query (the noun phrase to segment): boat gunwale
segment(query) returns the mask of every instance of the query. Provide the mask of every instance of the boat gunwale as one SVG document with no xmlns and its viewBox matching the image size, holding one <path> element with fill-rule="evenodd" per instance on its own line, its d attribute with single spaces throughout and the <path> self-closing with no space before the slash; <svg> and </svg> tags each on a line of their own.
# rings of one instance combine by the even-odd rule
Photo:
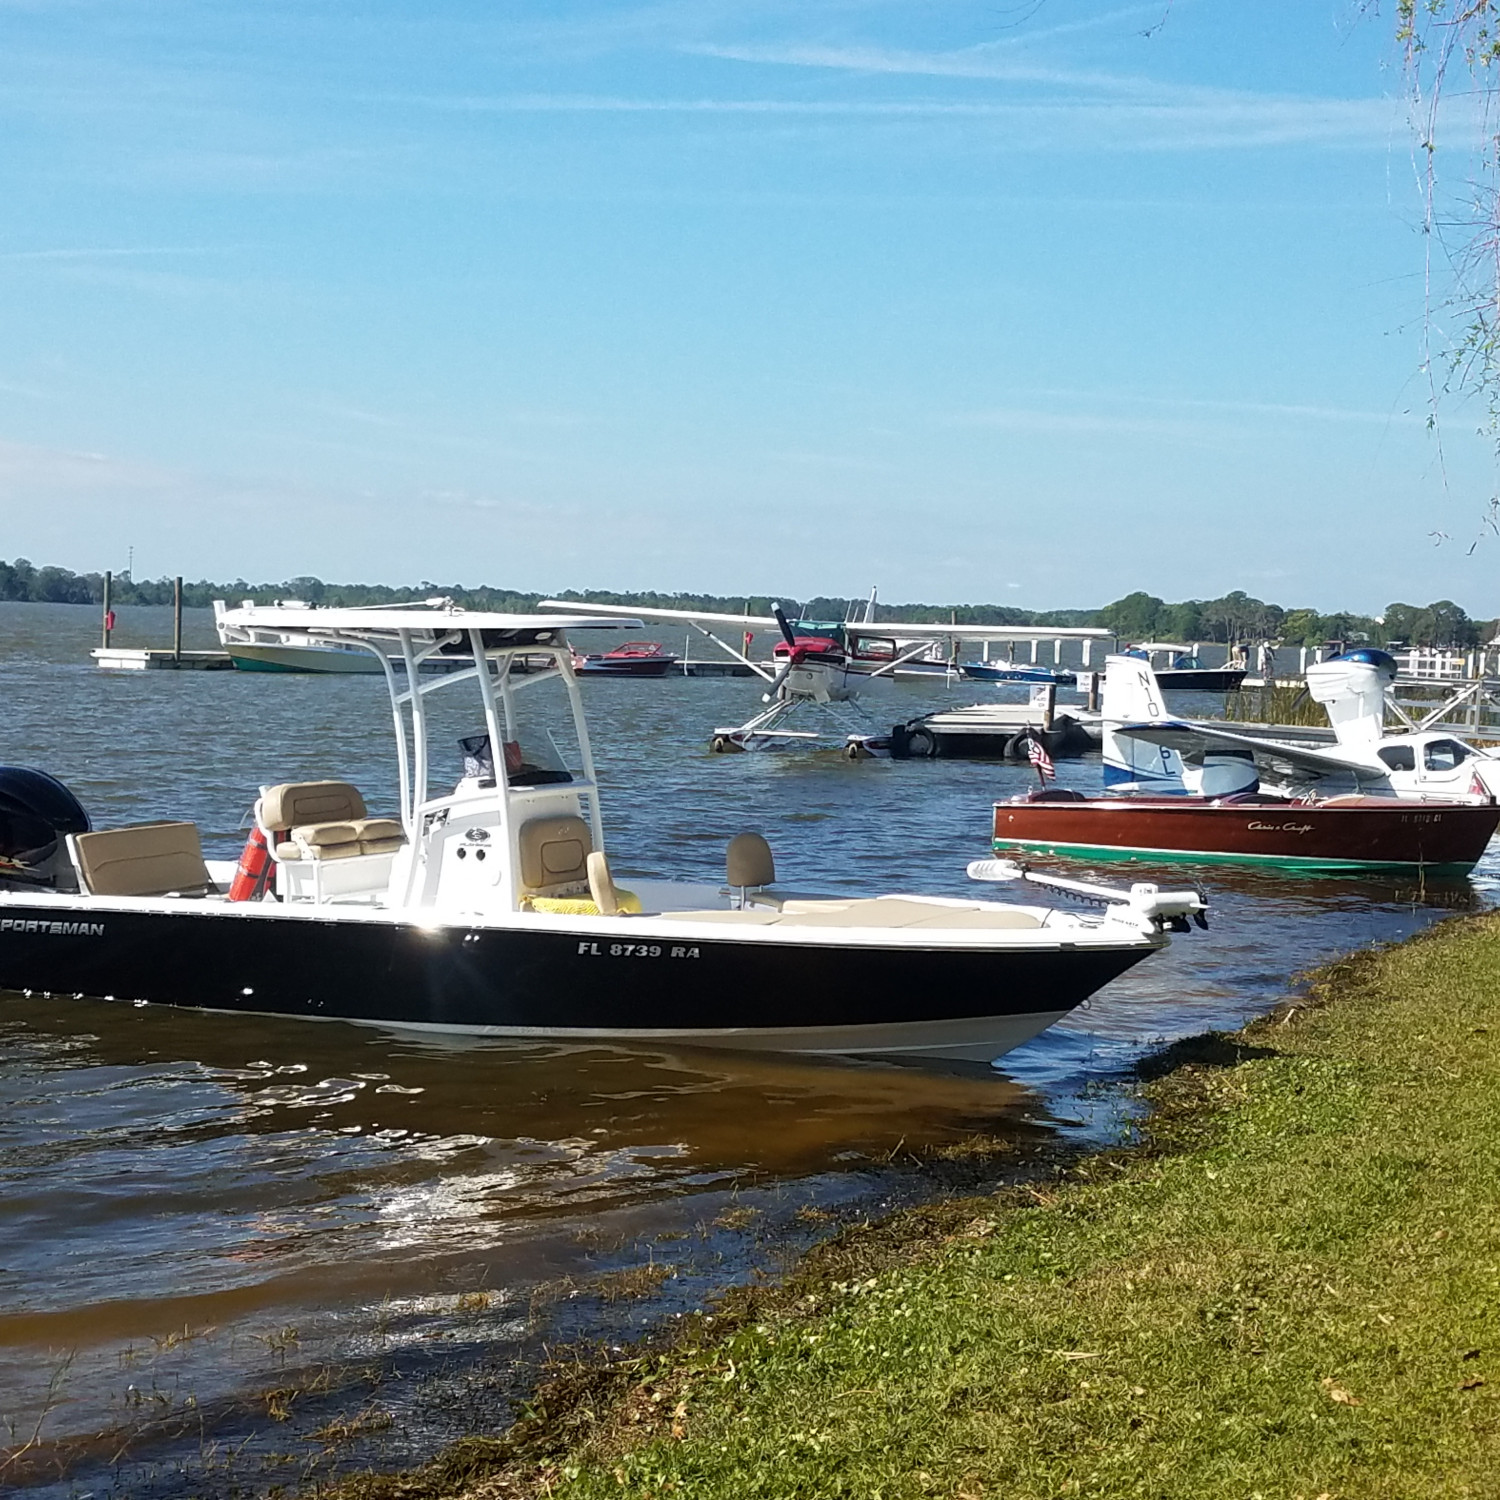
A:
<svg viewBox="0 0 1500 1500">
<path fill-rule="evenodd" d="M 990 903 L 997 911 L 1025 910 L 1042 918 L 1037 928 L 884 927 L 748 924 L 739 929 L 731 922 L 702 923 L 696 916 L 666 917 L 648 913 L 613 916 L 520 911 L 491 915 L 382 907 L 360 902 L 317 903 L 229 903 L 222 897 L 106 897 L 0 892 L 0 940 L 5 936 L 6 908 L 20 908 L 48 921 L 103 919 L 110 914 L 306 923 L 414 930 L 433 936 L 499 934 L 554 935 L 578 940 L 661 941 L 700 945 L 724 942 L 770 946 L 935 951 L 1019 951 L 1065 947 L 1128 948 L 1165 945 L 1165 936 L 1099 920 L 1095 923 L 1057 908 Z M 955 911 L 985 910 L 985 903 L 953 903 Z M 1071 919 L 1067 924 L 1047 925 L 1058 914 Z M 731 909 L 704 907 L 702 911 L 727 912 Z"/>
</svg>

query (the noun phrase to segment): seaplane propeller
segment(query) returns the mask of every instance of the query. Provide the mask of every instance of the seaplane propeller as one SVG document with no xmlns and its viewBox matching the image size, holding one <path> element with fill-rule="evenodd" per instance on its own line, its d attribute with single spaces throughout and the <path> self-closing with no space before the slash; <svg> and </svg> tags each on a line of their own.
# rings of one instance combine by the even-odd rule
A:
<svg viewBox="0 0 1500 1500">
<path fill-rule="evenodd" d="M 773 603 L 772 614 L 778 625 L 787 649 L 786 661 L 772 678 L 761 701 L 769 703 L 776 699 L 790 672 L 800 666 L 808 653 L 808 647 L 798 639 L 787 619 L 780 603 Z"/>
</svg>

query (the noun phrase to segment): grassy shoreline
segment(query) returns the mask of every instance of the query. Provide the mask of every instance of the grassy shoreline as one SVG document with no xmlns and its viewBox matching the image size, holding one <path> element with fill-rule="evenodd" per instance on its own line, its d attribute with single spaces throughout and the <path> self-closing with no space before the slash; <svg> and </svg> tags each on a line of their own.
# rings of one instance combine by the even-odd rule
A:
<svg viewBox="0 0 1500 1500">
<path fill-rule="evenodd" d="M 910 1211 L 819 1247 L 782 1288 L 745 1291 L 683 1329 L 671 1347 L 555 1372 L 527 1417 L 500 1440 L 471 1440 L 412 1475 L 352 1477 L 324 1494 L 435 1500 L 507 1495 L 1103 1497 L 1432 1497 L 1500 1494 L 1500 1015 L 1500 914 L 1449 921 L 1397 946 L 1358 954 L 1312 975 L 1307 996 L 1231 1037 L 1208 1037 L 1171 1049 L 1144 1071 L 1150 1135 L 1140 1149 L 1084 1159 L 1048 1182 Z"/>
</svg>

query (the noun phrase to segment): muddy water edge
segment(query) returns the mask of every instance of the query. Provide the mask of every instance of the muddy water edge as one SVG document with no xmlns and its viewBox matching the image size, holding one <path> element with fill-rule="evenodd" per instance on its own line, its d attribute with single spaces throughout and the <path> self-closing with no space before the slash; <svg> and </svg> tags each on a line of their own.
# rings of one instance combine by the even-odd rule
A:
<svg viewBox="0 0 1500 1500">
<path fill-rule="evenodd" d="M 994 1071 L 960 1074 L 886 1065 L 419 1038 L 352 1026 L 0 994 L 0 1485 L 42 1497 L 255 1495 L 349 1468 L 420 1462 L 462 1434 L 502 1430 L 548 1351 L 572 1343 L 618 1345 L 747 1279 L 772 1276 L 836 1226 L 954 1190 L 1002 1180 L 1129 1134 L 1132 1106 L 1119 1085 L 1146 1047 L 1245 1020 L 1285 994 L 1296 972 L 1348 949 L 1405 936 L 1441 914 L 1488 905 L 1499 873 L 1491 857 L 1472 880 L 1423 887 L 1199 871 L 1214 905 L 1213 929 L 1184 937 Z M 675 679 L 586 684 L 614 862 L 629 873 L 720 878 L 726 839 L 747 827 L 767 834 L 787 884 L 836 890 L 911 888 L 965 894 L 964 862 L 986 851 L 989 803 L 1029 784 L 1022 767 L 949 762 L 849 763 L 832 756 L 710 756 L 707 731 L 751 712 L 752 683 Z M 238 852 L 242 817 L 261 783 L 334 775 L 356 781 L 377 811 L 394 801 L 388 713 L 378 680 L 191 673 L 102 674 L 88 660 L 98 621 L 88 608 L 0 604 L 0 674 L 7 713 L 0 762 L 44 767 L 73 786 L 99 826 L 163 816 L 195 819 L 212 856 Z M 891 688 L 870 707 L 881 725 L 996 689 Z M 123 610 L 116 639 L 145 645 L 171 639 L 167 611 Z M 1097 787 L 1098 761 L 1061 762 L 1062 785 Z M 213 645 L 208 618 L 189 612 L 186 646 Z"/>
</svg>

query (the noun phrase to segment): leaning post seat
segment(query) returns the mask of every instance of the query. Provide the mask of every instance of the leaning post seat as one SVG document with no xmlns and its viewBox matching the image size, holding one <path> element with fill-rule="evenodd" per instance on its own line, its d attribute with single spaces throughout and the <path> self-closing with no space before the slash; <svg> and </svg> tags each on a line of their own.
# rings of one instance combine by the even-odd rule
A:
<svg viewBox="0 0 1500 1500">
<path fill-rule="evenodd" d="M 68 845 L 82 891 L 99 896 L 205 895 L 218 891 L 203 859 L 199 834 L 194 822 L 158 821 L 107 830 L 68 835 Z"/>
<path fill-rule="evenodd" d="M 395 852 L 405 841 L 404 830 L 398 820 L 370 817 L 360 792 L 350 783 L 330 780 L 316 782 L 280 784 L 263 790 L 257 806 L 256 821 L 269 836 L 274 857 L 279 861 L 306 859 L 327 860 Z"/>
</svg>

